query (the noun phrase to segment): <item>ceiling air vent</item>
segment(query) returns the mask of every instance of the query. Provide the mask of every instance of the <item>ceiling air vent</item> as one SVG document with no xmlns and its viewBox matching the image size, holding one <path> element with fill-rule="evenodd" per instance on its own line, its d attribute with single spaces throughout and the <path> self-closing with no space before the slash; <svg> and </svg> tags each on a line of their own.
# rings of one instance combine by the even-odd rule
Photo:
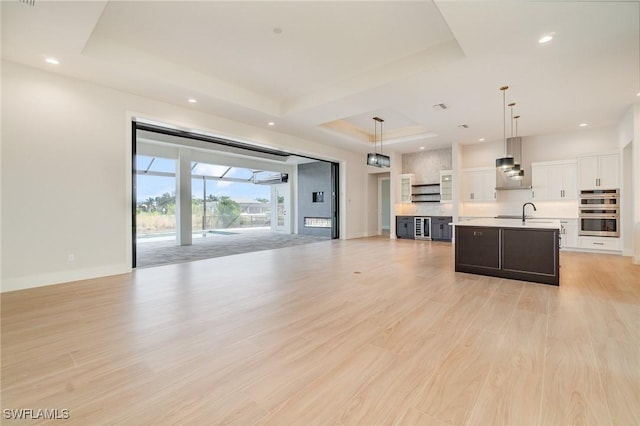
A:
<svg viewBox="0 0 640 426">
<path fill-rule="evenodd" d="M 459 124 L 457 127 L 467 129 L 470 127 L 466 124 Z"/>
<path fill-rule="evenodd" d="M 21 2 L 31 6 L 35 6 L 35 0 L 18 0 Z"/>
<path fill-rule="evenodd" d="M 438 103 L 438 104 L 433 105 L 433 107 L 435 110 L 442 111 L 447 109 L 448 108 L 446 104 L 442 103 Z"/>
</svg>

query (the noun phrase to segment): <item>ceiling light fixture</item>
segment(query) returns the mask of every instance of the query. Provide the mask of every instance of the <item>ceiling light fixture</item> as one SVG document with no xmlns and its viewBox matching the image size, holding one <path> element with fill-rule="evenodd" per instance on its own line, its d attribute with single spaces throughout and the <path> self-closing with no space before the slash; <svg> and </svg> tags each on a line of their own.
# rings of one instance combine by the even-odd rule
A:
<svg viewBox="0 0 640 426">
<path fill-rule="evenodd" d="M 538 41 L 539 44 L 545 44 L 553 40 L 553 36 L 549 34 L 542 36 Z"/>
<path fill-rule="evenodd" d="M 485 140 L 485 138 L 479 138 L 478 141 L 480 142 L 484 142 Z"/>
<path fill-rule="evenodd" d="M 49 64 L 55 65 L 59 65 L 60 63 L 61 62 L 57 59 L 53 57 L 48 57 L 44 60 Z"/>
<path fill-rule="evenodd" d="M 378 167 L 390 167 L 390 157 L 382 154 L 382 123 L 385 121 L 381 118 L 376 116 L 377 117 L 373 117 L 374 123 L 374 153 L 367 153 L 367 165 Z M 380 125 L 380 142 L 381 152 L 379 155 L 377 152 L 377 132 L 378 122 Z"/>
<path fill-rule="evenodd" d="M 510 87 L 506 86 L 502 86 L 500 89 L 503 94 L 503 128 L 504 150 L 504 156 L 500 158 L 496 159 L 496 168 L 505 171 L 513 167 L 514 165 L 514 160 L 513 156 L 509 156 L 507 153 L 506 125 L 506 91 Z"/>
<path fill-rule="evenodd" d="M 587 127 L 588 125 L 588 123 L 581 123 L 580 122 L 579 127 Z"/>
<path fill-rule="evenodd" d="M 418 149 L 423 150 L 426 148 L 423 146 L 422 146 Z"/>
<path fill-rule="evenodd" d="M 276 124 L 273 122 L 268 122 L 269 127 L 270 126 L 274 126 Z"/>
<path fill-rule="evenodd" d="M 189 98 L 188 101 L 190 103 L 197 103 L 197 100 L 193 98 Z"/>
</svg>

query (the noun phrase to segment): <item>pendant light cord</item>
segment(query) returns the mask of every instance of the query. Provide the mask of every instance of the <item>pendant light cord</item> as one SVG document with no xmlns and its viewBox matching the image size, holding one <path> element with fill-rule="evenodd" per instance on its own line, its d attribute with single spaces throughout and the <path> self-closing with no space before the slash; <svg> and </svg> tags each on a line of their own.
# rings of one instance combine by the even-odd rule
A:
<svg viewBox="0 0 640 426">
<path fill-rule="evenodd" d="M 503 86 L 501 89 L 503 93 L 503 131 L 504 151 L 504 155 L 506 158 L 507 154 L 507 150 L 506 131 L 506 91 L 508 88 L 508 86 Z"/>
<path fill-rule="evenodd" d="M 380 153 L 382 156 L 383 152 L 382 138 L 383 128 L 383 123 L 381 120 L 380 125 L 380 145 L 381 151 Z"/>
<path fill-rule="evenodd" d="M 377 154 L 377 122 L 374 117 L 374 153 Z"/>
<path fill-rule="evenodd" d="M 381 118 L 376 116 L 372 118 L 375 121 L 374 126 L 374 150 L 377 155 L 377 130 L 378 122 L 380 125 L 380 144 L 381 150 L 380 154 L 382 155 L 383 151 L 382 144 L 382 123 L 385 121 Z"/>
<path fill-rule="evenodd" d="M 510 108 L 510 137 L 512 138 L 514 137 L 513 128 L 513 107 L 517 104 L 513 102 L 508 105 Z"/>
</svg>

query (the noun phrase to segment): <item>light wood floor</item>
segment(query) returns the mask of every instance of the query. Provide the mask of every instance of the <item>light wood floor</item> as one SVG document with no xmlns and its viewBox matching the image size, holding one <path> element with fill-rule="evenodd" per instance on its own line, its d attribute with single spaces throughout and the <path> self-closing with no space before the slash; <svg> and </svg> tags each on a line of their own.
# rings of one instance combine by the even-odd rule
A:
<svg viewBox="0 0 640 426">
<path fill-rule="evenodd" d="M 452 244 L 371 238 L 345 241 L 335 241 L 139 270 L 131 274 L 2 294 L 2 408 L 69 409 L 70 420 L 55 424 L 286 424 L 527 425 L 640 425 L 640 266 L 632 266 L 628 257 L 562 252 L 561 287 L 454 273 Z"/>
</svg>

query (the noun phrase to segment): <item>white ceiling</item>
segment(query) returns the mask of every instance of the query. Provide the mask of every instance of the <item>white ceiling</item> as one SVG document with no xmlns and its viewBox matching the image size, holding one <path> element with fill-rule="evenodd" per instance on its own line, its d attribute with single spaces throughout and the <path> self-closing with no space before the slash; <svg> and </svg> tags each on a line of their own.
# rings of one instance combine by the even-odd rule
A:
<svg viewBox="0 0 640 426">
<path fill-rule="evenodd" d="M 502 138 L 502 97 L 498 87 L 508 84 L 507 102 L 516 102 L 515 112 L 520 115 L 519 132 L 521 136 L 575 130 L 584 121 L 592 128 L 617 124 L 631 104 L 639 101 L 640 83 L 640 3 L 625 1 L 312 1 L 131 1 L 64 2 L 37 0 L 33 6 L 15 0 L 2 2 L 2 55 L 4 59 L 95 82 L 130 92 L 263 127 L 272 120 L 274 130 L 361 152 L 371 148 L 375 114 L 385 119 L 383 140 L 386 148 L 402 152 L 446 146 L 454 142 L 477 143 L 478 139 L 495 140 Z M 554 41 L 542 46 L 536 41 L 545 33 L 554 33 Z M 44 62 L 46 56 L 56 56 L 61 62 L 57 67 Z M 432 106 L 444 102 L 449 108 L 440 112 Z M 188 105 L 190 96 L 199 101 Z M 457 127 L 465 122 L 469 129 Z"/>
</svg>

